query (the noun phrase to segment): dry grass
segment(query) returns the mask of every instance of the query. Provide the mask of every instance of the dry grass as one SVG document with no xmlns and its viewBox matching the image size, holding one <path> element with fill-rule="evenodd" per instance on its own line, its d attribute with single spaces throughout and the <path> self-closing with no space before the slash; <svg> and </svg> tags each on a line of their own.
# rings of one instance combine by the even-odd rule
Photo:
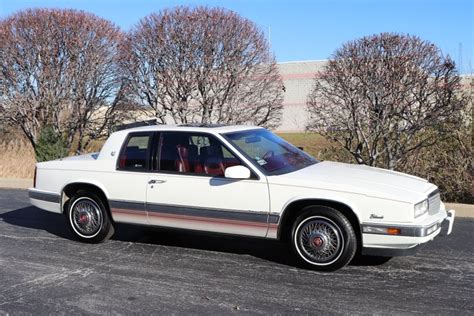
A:
<svg viewBox="0 0 474 316">
<path fill-rule="evenodd" d="M 34 170 L 36 161 L 34 152 L 30 144 L 26 141 L 20 138 L 18 139 L 0 140 L 0 178 L 17 178 L 32 179 L 34 175 Z M 100 151 L 104 141 L 92 141 L 87 151 L 90 152 L 95 152 Z"/>
<path fill-rule="evenodd" d="M 299 147 L 303 147 L 304 151 L 305 151 L 316 158 L 320 158 L 322 150 L 329 148 L 330 144 L 325 138 L 318 134 L 314 133 L 277 133 L 279 136 L 292 144 Z"/>
<path fill-rule="evenodd" d="M 34 152 L 30 144 L 23 140 L 16 139 L 7 141 L 4 140 L 0 141 L 0 177 L 7 178 L 33 178 L 35 163 L 36 162 Z"/>
</svg>

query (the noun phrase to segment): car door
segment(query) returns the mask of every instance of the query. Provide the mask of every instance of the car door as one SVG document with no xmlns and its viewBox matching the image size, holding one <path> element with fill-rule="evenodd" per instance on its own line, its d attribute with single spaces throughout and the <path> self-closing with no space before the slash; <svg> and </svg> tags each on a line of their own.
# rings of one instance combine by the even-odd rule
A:
<svg viewBox="0 0 474 316">
<path fill-rule="evenodd" d="M 147 189 L 146 205 L 149 223 L 155 225 L 216 232 L 263 237 L 267 234 L 269 214 L 269 200 L 267 183 L 265 178 L 252 172 L 252 178 L 243 180 L 229 179 L 224 178 L 225 168 L 230 166 L 244 164 L 237 154 L 223 144 L 218 138 L 211 134 L 187 132 L 165 132 L 160 134 L 160 139 L 158 144 L 156 172 L 150 173 Z"/>
<path fill-rule="evenodd" d="M 119 222 L 141 224 L 148 224 L 148 220 L 145 206 L 146 200 L 146 191 L 148 179 L 150 174 L 152 151 L 152 146 L 155 133 L 151 132 L 132 132 L 127 136 L 121 149 L 117 156 L 116 171 L 112 173 L 105 174 L 101 180 L 106 186 L 109 192 L 109 204 L 112 217 L 115 222 Z"/>
</svg>

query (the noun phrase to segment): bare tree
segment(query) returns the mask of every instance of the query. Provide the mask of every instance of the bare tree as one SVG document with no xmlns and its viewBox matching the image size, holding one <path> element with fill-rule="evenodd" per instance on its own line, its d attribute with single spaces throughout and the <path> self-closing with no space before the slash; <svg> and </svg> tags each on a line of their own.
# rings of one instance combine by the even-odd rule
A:
<svg viewBox="0 0 474 316">
<path fill-rule="evenodd" d="M 122 46 L 122 65 L 126 72 L 132 99 L 152 109 L 160 122 L 189 123 L 193 122 L 212 123 L 249 123 L 269 127 L 277 127 L 281 116 L 283 96 L 283 84 L 278 72 L 274 57 L 270 54 L 267 42 L 263 34 L 254 23 L 232 12 L 219 8 L 200 7 L 196 8 L 178 7 L 170 10 L 164 10 L 157 14 L 152 14 L 142 19 L 128 35 Z"/>
<path fill-rule="evenodd" d="M 466 100 L 460 93 L 460 78 L 456 72 L 454 63 L 449 57 L 444 57 L 436 46 L 415 36 L 382 33 L 346 43 L 336 51 L 324 70 L 315 80 L 313 89 L 306 104 L 310 115 L 310 122 L 307 128 L 317 132 L 329 139 L 339 143 L 355 158 L 358 163 L 394 169 L 403 169 L 409 158 L 422 149 L 430 147 L 446 138 L 454 130 L 459 130 L 463 123 L 458 114 L 465 108 Z"/>
<path fill-rule="evenodd" d="M 112 120 L 118 119 L 115 108 L 123 94 L 122 83 L 117 60 L 117 51 L 122 35 L 118 28 L 108 21 L 91 14 L 74 10 L 46 9 L 29 9 L 14 14 L 0 21 L 0 112 L 6 122 L 21 129 L 35 148 L 41 129 L 46 126 L 50 126 L 64 138 L 69 148 L 79 152 L 83 150 L 85 144 L 92 139 L 103 136 Z"/>
<path fill-rule="evenodd" d="M 474 168 L 472 150 L 472 116 L 473 94 L 474 81 L 470 78 L 470 82 L 466 80 L 463 90 L 463 106 L 461 111 L 453 112 L 450 122 L 457 122 L 454 124 L 444 123 L 443 129 L 451 131 L 445 134 L 443 138 L 436 142 L 433 146 L 424 148 L 407 158 L 407 162 L 403 168 L 404 171 L 427 178 L 432 182 L 437 184 L 440 188 L 445 200 L 455 202 L 474 203 Z"/>
</svg>

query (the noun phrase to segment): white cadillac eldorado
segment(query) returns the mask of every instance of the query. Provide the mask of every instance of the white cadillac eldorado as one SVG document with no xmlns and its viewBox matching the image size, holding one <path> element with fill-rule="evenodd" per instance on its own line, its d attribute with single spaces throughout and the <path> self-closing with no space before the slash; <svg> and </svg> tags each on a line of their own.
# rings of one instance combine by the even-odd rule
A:
<svg viewBox="0 0 474 316">
<path fill-rule="evenodd" d="M 101 242 L 113 234 L 115 223 L 129 223 L 195 230 L 289 241 L 301 263 L 318 270 L 336 270 L 348 264 L 355 255 L 385 257 L 409 254 L 441 233 L 447 235 L 451 233 L 455 211 L 446 210 L 436 186 L 423 179 L 405 174 L 371 167 L 317 160 L 264 128 L 244 126 L 192 125 L 169 126 L 159 125 L 125 129 L 112 134 L 98 154 L 91 154 L 38 163 L 36 168 L 34 188 L 28 189 L 31 203 L 41 209 L 66 215 L 71 229 L 78 238 L 87 242 Z"/>
</svg>

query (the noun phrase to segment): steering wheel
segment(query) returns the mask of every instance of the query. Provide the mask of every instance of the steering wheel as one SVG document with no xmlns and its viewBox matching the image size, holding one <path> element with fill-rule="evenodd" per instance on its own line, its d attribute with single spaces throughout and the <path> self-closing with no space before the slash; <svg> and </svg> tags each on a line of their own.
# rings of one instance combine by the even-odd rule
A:
<svg viewBox="0 0 474 316">
<path fill-rule="evenodd" d="M 268 151 L 263 155 L 263 159 L 266 160 L 269 158 L 273 157 L 274 155 L 274 151 L 270 150 Z"/>
</svg>

